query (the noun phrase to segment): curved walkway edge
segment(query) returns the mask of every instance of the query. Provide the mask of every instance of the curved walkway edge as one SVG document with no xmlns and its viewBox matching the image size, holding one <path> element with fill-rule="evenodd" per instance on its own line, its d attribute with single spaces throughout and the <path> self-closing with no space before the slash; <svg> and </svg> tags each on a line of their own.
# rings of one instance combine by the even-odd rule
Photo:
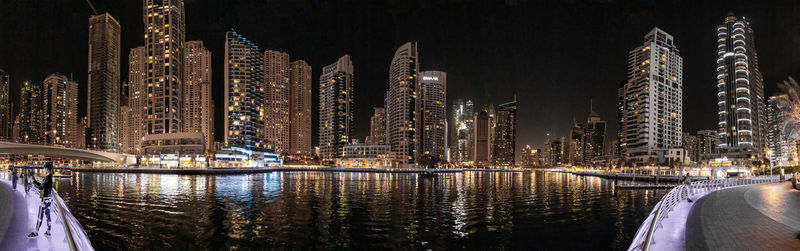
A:
<svg viewBox="0 0 800 251">
<path fill-rule="evenodd" d="M 791 188 L 790 182 L 743 186 L 717 191 L 700 198 L 692 207 L 686 222 L 686 250 L 800 250 L 800 192 Z"/>
</svg>

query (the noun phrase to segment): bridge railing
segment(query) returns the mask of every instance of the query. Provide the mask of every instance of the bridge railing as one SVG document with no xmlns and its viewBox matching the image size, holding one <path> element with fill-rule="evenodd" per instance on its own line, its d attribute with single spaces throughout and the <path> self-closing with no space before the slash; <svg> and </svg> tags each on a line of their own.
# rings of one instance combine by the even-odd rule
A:
<svg viewBox="0 0 800 251">
<path fill-rule="evenodd" d="M 709 180 L 698 181 L 675 187 L 663 197 L 656 205 L 637 231 L 631 244 L 628 249 L 629 251 L 650 250 L 651 244 L 654 244 L 654 236 L 657 230 L 662 227 L 661 223 L 665 219 L 669 217 L 669 213 L 677 206 L 685 201 L 690 197 L 697 194 L 710 192 L 727 188 L 745 185 L 779 182 L 779 176 L 774 175 L 772 176 L 763 176 L 741 179 L 731 179 Z"/>
</svg>

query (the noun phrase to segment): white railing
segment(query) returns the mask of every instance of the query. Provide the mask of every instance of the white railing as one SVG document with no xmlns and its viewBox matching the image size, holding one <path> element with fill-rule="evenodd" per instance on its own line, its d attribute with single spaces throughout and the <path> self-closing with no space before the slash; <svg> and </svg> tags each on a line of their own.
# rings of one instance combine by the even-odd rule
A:
<svg viewBox="0 0 800 251">
<path fill-rule="evenodd" d="M 87 235 L 82 226 L 74 216 L 73 216 L 63 200 L 59 195 L 55 189 L 52 189 L 52 196 L 57 207 L 57 212 L 62 222 L 68 244 L 71 251 L 92 251 L 94 249 Z"/>
<path fill-rule="evenodd" d="M 669 214 L 678 204 L 687 202 L 689 197 L 698 194 L 710 192 L 737 186 L 778 182 L 780 177 L 775 175 L 771 176 L 761 176 L 752 178 L 738 179 L 702 180 L 685 185 L 681 185 L 674 188 L 659 201 L 637 231 L 631 244 L 628 249 L 630 251 L 643 250 L 648 251 L 654 242 L 653 237 L 658 229 L 662 227 L 661 222 L 669 216 Z"/>
</svg>

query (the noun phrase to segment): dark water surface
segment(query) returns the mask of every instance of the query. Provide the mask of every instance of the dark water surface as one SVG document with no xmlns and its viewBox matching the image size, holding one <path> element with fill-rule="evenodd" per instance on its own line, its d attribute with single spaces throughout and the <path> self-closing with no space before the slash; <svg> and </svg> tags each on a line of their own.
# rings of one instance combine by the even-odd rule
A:
<svg viewBox="0 0 800 251">
<path fill-rule="evenodd" d="M 236 248 L 241 250 L 286 248 L 301 249 L 526 249 L 563 250 L 581 249 L 602 250 L 627 248 L 640 223 L 660 197 L 668 191 L 622 191 L 617 198 L 613 196 L 613 180 L 538 171 L 527 171 L 523 173 L 468 172 L 459 174 L 444 174 L 435 179 L 421 178 L 413 174 L 310 172 L 278 172 L 262 174 L 216 176 L 189 175 L 88 173 L 76 173 L 71 179 L 58 179 L 57 188 L 78 220 L 83 224 L 96 249 L 162 249 L 185 250 Z"/>
</svg>

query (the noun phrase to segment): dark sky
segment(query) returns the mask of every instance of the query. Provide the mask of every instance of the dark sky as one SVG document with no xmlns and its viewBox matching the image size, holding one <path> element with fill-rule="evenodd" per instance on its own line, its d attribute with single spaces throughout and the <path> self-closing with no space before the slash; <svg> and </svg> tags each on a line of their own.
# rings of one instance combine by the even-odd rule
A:
<svg viewBox="0 0 800 251">
<path fill-rule="evenodd" d="M 382 106 L 383 94 L 388 87 L 388 66 L 396 48 L 406 41 L 419 41 L 420 70 L 442 70 L 448 73 L 448 99 L 474 99 L 477 108 L 489 102 L 498 104 L 512 99 L 516 93 L 518 101 L 518 148 L 528 144 L 540 147 L 547 132 L 558 136 L 565 135 L 575 116 L 581 121 L 588 113 L 589 100 L 593 99 L 595 108 L 609 123 L 608 133 L 612 138 L 616 127 L 616 92 L 620 82 L 625 79 L 627 52 L 642 43 L 643 36 L 656 25 L 672 35 L 684 59 L 684 131 L 693 131 L 715 128 L 716 28 L 729 11 L 750 20 L 756 32 L 756 46 L 768 94 L 774 93 L 776 83 L 790 76 L 800 77 L 800 1 L 450 1 L 376 0 L 354 1 L 210 1 L 186 0 L 187 40 L 202 40 L 212 53 L 217 132 L 221 132 L 224 40 L 225 32 L 234 28 L 262 48 L 288 52 L 292 60 L 304 59 L 313 67 L 313 86 L 317 86 L 321 68 L 347 53 L 351 54 L 355 69 L 355 137 L 362 139 L 368 135 L 370 115 L 374 106 Z M 18 102 L 19 87 L 25 80 L 40 82 L 51 72 L 71 73 L 81 85 L 81 94 L 86 92 L 88 19 L 91 11 L 84 0 L 47 1 L 43 0 L 12 1 L 0 0 L 0 67 L 11 74 L 13 101 Z M 127 80 L 127 62 L 129 49 L 143 44 L 142 1 L 93 0 L 99 12 L 108 12 L 120 21 L 122 28 L 122 78 Z M 314 87 L 314 106 L 316 111 L 318 90 Z M 85 113 L 85 101 L 81 101 L 81 112 Z M 316 115 L 313 124 L 316 132 Z"/>
</svg>

